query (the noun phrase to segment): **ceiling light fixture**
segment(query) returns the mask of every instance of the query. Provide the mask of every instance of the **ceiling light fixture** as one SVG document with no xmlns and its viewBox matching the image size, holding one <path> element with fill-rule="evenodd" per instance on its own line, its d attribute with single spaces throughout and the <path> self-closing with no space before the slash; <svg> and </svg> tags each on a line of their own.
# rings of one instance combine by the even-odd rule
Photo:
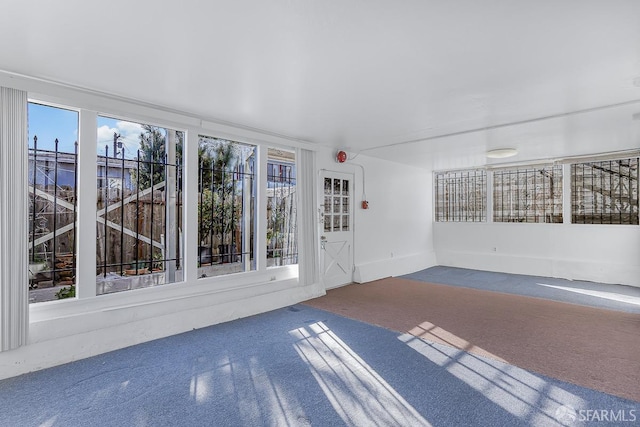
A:
<svg viewBox="0 0 640 427">
<path fill-rule="evenodd" d="M 498 159 L 511 157 L 516 155 L 518 153 L 516 149 L 512 148 L 503 148 L 499 149 L 495 149 L 487 151 L 486 156 L 489 158 L 494 158 Z"/>
</svg>

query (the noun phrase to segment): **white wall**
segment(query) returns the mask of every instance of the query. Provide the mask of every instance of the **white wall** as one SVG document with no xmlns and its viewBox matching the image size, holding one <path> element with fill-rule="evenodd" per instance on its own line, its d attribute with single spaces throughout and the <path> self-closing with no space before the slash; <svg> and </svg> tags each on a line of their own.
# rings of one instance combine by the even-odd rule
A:
<svg viewBox="0 0 640 427">
<path fill-rule="evenodd" d="M 361 283 L 391 276 L 406 274 L 435 265 L 435 254 L 433 250 L 433 230 L 430 192 L 432 175 L 429 171 L 422 169 L 353 153 L 349 153 L 350 160 L 342 164 L 335 162 L 335 151 L 326 151 L 318 152 L 318 168 L 323 169 L 354 174 L 356 193 L 354 223 L 354 258 L 355 266 L 354 281 Z M 365 172 L 365 186 L 369 209 L 365 210 L 360 207 L 362 196 L 362 169 L 355 164 L 363 165 Z"/>
<path fill-rule="evenodd" d="M 434 244 L 438 264 L 458 267 L 584 280 L 640 286 L 640 227 L 620 225 L 546 224 L 494 223 L 434 223 Z M 424 150 L 429 150 L 430 166 L 435 170 L 471 168 L 515 162 L 524 164 L 528 161 L 551 160 L 575 156 L 637 150 L 640 146 L 640 121 L 635 118 L 638 111 L 636 102 L 615 107 L 596 109 L 578 114 L 566 115 L 440 139 L 424 145 Z M 491 160 L 485 157 L 486 149 L 511 147 L 518 148 L 518 156 L 508 159 Z M 570 189 L 565 179 L 564 193 Z M 570 210 L 565 208 L 564 215 L 570 217 Z"/>
<path fill-rule="evenodd" d="M 513 273 L 640 286 L 640 227 L 620 225 L 554 224 L 489 223 L 436 223 L 434 227 L 434 242 L 438 264 L 450 266 Z"/>
<path fill-rule="evenodd" d="M 84 304 L 77 301 L 59 301 L 32 306 L 28 345 L 9 351 L 0 353 L 0 379 L 69 362 L 155 339 L 275 309 L 315 297 L 322 293 L 310 286 L 299 286 L 296 278 L 267 282 L 263 279 L 254 278 L 243 285 L 234 284 L 231 289 L 215 285 L 193 285 L 181 283 L 166 286 L 151 291 L 147 290 L 131 291 L 105 299 L 106 295 Z M 229 278 L 230 283 L 238 279 Z"/>
</svg>

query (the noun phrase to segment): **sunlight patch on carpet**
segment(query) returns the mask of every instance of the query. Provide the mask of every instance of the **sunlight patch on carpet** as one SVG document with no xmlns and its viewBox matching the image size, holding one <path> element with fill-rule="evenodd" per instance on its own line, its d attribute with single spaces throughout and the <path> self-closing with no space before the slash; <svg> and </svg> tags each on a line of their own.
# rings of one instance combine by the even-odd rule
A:
<svg viewBox="0 0 640 427">
<path fill-rule="evenodd" d="M 377 425 L 431 426 L 417 411 L 356 353 L 321 321 L 305 327 L 298 328 L 289 332 L 297 341 L 294 346 L 300 357 L 307 363 L 312 374 L 335 410 L 348 426 Z"/>
<path fill-rule="evenodd" d="M 640 306 L 640 297 L 636 297 L 628 295 L 623 295 L 618 293 L 612 292 L 600 291 L 585 289 L 580 289 L 576 288 L 553 285 L 538 283 L 538 285 L 542 286 L 566 291 L 610 300 Z"/>
<path fill-rule="evenodd" d="M 411 329 L 408 333 L 414 336 L 445 345 L 451 346 L 455 348 L 498 360 L 505 363 L 509 363 L 507 361 L 492 353 L 480 347 L 475 345 L 452 333 L 429 322 L 422 322 L 421 324 Z"/>
<path fill-rule="evenodd" d="M 192 376 L 190 386 L 190 396 L 195 399 L 196 403 L 202 403 L 208 400 L 210 396 L 210 385 L 212 378 L 212 372 L 204 372 L 196 375 Z"/>
<path fill-rule="evenodd" d="M 585 403 L 583 399 L 568 392 L 525 370 L 491 358 L 482 357 L 441 343 L 435 343 L 409 333 L 404 333 L 397 338 L 434 363 L 444 368 L 448 372 L 468 385 L 505 410 L 521 419 L 531 421 L 535 420 L 535 424 L 550 425 L 561 425 L 556 416 L 556 411 L 563 406 L 578 408 L 583 407 Z"/>
</svg>

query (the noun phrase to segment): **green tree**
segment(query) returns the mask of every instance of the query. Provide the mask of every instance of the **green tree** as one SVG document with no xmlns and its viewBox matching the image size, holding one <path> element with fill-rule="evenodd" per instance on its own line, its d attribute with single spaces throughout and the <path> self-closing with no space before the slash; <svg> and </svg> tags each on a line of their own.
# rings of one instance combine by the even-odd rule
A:
<svg viewBox="0 0 640 427">
<path fill-rule="evenodd" d="M 165 142 L 166 138 L 160 128 L 149 125 L 142 125 L 144 131 L 139 135 L 140 141 L 140 147 L 138 153 L 140 162 L 138 171 L 133 173 L 134 182 L 138 182 L 139 188 L 145 189 L 165 180 L 165 165 L 166 153 Z"/>
<path fill-rule="evenodd" d="M 213 244 L 209 237 L 218 237 L 220 243 L 230 244 L 234 233 L 239 223 L 242 213 L 242 204 L 238 196 L 240 183 L 234 182 L 233 177 L 234 170 L 238 164 L 239 158 L 239 149 L 236 143 L 221 139 L 201 138 L 199 147 L 201 203 L 199 207 L 200 241 L 203 243 L 207 241 Z"/>
<path fill-rule="evenodd" d="M 166 131 L 161 128 L 149 125 L 142 125 L 144 131 L 139 135 L 140 141 L 140 147 L 138 152 L 140 163 L 140 168 L 136 171 L 132 171 L 132 181 L 138 184 L 138 175 L 140 180 L 139 185 L 140 189 L 148 188 L 161 182 L 165 180 L 166 146 Z M 176 165 L 181 168 L 182 164 L 184 136 L 184 132 L 176 131 Z M 182 188 L 182 174 L 178 174 L 177 188 Z M 150 175 L 153 168 L 153 177 Z"/>
</svg>

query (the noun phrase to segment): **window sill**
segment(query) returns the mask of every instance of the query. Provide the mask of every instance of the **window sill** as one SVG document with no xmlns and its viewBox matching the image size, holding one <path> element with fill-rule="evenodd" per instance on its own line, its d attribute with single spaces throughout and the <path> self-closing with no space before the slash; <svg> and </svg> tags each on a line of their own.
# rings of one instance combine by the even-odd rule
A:
<svg viewBox="0 0 640 427">
<path fill-rule="evenodd" d="M 263 288 L 271 292 L 275 288 L 292 286 L 298 283 L 298 265 L 275 267 L 267 271 L 242 273 L 199 279 L 192 283 L 180 282 L 154 287 L 131 290 L 88 298 L 72 298 L 63 300 L 44 302 L 30 305 L 30 323 L 34 324 L 58 319 L 75 317 L 100 312 L 109 312 L 153 305 L 160 305 L 176 301 L 195 299 L 217 294 L 229 294 Z"/>
</svg>

